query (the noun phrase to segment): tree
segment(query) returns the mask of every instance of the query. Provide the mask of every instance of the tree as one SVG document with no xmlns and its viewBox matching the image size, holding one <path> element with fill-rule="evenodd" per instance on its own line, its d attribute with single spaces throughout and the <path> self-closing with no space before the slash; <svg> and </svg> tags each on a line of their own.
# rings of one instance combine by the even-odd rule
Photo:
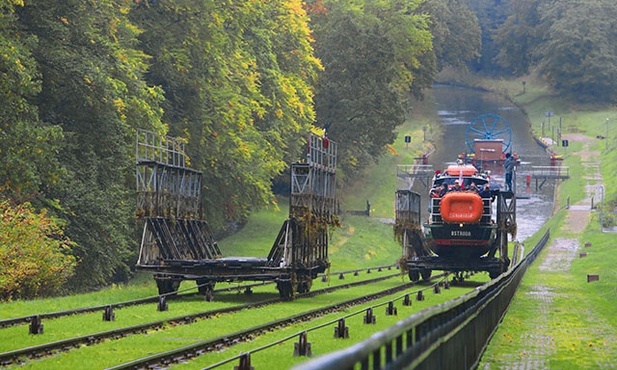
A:
<svg viewBox="0 0 617 370">
<path fill-rule="evenodd" d="M 507 20 L 498 28 L 495 39 L 495 44 L 499 51 L 496 57 L 498 63 L 515 75 L 520 75 L 528 73 L 531 67 L 535 64 L 534 56 L 534 51 L 538 46 L 541 40 L 542 30 L 540 18 L 538 11 L 539 0 L 511 0 Z"/>
<path fill-rule="evenodd" d="M 392 143 L 396 136 L 394 129 L 405 120 L 405 107 L 409 91 L 430 86 L 435 69 L 434 64 L 422 65 L 426 61 L 435 63 L 431 56 L 431 39 L 425 15 L 416 14 L 418 2 L 380 1 L 375 2 L 353 1 L 324 1 L 322 6 L 317 3 L 308 4 L 313 11 L 312 24 L 316 41 L 316 55 L 321 59 L 325 70 L 320 76 L 316 91 L 315 102 L 318 124 L 327 129 L 328 135 L 339 143 L 340 179 L 349 179 L 362 168 L 373 161 L 383 153 L 386 144 Z M 426 76 L 419 76 L 417 72 L 426 72 Z"/>
<path fill-rule="evenodd" d="M 134 183 L 134 169 L 132 161 L 134 141 L 134 128 L 139 127 L 162 131 L 159 90 L 145 84 L 142 75 L 146 69 L 146 56 L 135 48 L 137 29 L 127 21 L 126 13 L 130 10 L 126 2 L 109 0 L 90 2 L 71 0 L 52 1 L 31 0 L 19 12 L 21 33 L 35 37 L 38 41 L 32 48 L 42 79 L 42 88 L 35 101 L 41 121 L 49 125 L 61 127 L 64 136 L 57 155 L 65 173 L 55 181 L 46 182 L 40 187 L 46 199 L 59 199 L 61 207 L 53 210 L 67 220 L 66 233 L 76 244 L 73 250 L 79 262 L 72 283 L 75 287 L 86 288 L 109 283 L 114 275 L 125 275 L 137 251 L 132 225 L 134 210 L 133 193 L 130 189 Z"/>
<path fill-rule="evenodd" d="M 461 0 L 433 0 L 424 2 L 420 7 L 418 11 L 430 14 L 430 28 L 432 36 L 433 51 L 437 61 L 437 65 L 439 70 L 446 66 L 450 66 L 456 68 L 465 68 L 467 64 L 479 56 L 479 51 L 481 47 L 481 32 L 477 17 Z"/>
<path fill-rule="evenodd" d="M 35 99 L 41 88 L 41 78 L 32 51 L 37 42 L 36 37 L 20 32 L 15 10 L 20 8 L 20 1 L 0 4 L 0 102 L 0 155 L 2 162 L 0 169 L 0 193 L 18 204 L 38 197 L 42 183 L 57 181 L 62 172 L 54 153 L 62 134 L 61 129 L 57 126 L 40 123 Z"/>
<path fill-rule="evenodd" d="M 151 83 L 162 86 L 165 92 L 165 121 L 169 123 L 171 134 L 189 137 L 188 151 L 194 167 L 204 171 L 204 201 L 206 216 L 214 228 L 220 228 L 232 220 L 243 220 L 251 210 L 274 201 L 270 187 L 272 178 L 285 169 L 289 161 L 298 159 L 300 148 L 314 120 L 312 83 L 320 66 L 312 51 L 306 14 L 297 0 L 261 1 L 189 1 L 175 0 L 163 2 L 144 2 L 131 15 L 144 31 L 140 38 L 143 50 L 153 57 L 148 79 Z"/>
<path fill-rule="evenodd" d="M 480 25 L 482 38 L 480 54 L 480 58 L 472 64 L 473 68 L 479 71 L 494 73 L 501 73 L 501 66 L 496 63 L 496 57 L 500 51 L 495 44 L 496 30 L 505 22 L 507 15 L 507 4 L 506 0 L 464 0 L 468 8 L 476 14 Z"/>
<path fill-rule="evenodd" d="M 539 71 L 557 88 L 582 100 L 607 101 L 617 101 L 617 94 L 614 89 L 617 79 L 617 47 L 613 41 L 617 36 L 617 30 L 614 26 L 612 21 L 617 15 L 617 7 L 610 0 L 601 0 L 590 2 L 565 3 L 556 1 L 549 4 L 543 4 L 540 8 L 542 27 L 544 38 L 536 50 L 537 54 Z"/>
</svg>

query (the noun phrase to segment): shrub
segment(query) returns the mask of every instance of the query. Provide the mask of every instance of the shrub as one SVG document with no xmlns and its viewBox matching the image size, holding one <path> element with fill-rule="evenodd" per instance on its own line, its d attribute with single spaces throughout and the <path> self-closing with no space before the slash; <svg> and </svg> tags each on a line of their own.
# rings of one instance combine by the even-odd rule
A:
<svg viewBox="0 0 617 370">
<path fill-rule="evenodd" d="M 55 294 L 65 281 L 72 275 L 76 262 L 75 257 L 70 254 L 73 242 L 64 235 L 61 221 L 48 215 L 45 209 L 37 213 L 29 203 L 14 205 L 4 199 L 0 199 L 0 300 L 6 300 L 20 298 L 30 298 Z"/>
</svg>

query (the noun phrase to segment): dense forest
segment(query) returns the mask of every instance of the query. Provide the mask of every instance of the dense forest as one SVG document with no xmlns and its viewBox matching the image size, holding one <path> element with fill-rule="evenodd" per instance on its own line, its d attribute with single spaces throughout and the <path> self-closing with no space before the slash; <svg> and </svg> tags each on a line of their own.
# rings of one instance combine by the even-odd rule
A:
<svg viewBox="0 0 617 370">
<path fill-rule="evenodd" d="M 395 128 L 408 117 L 409 98 L 420 98 L 442 68 L 471 69 L 481 73 L 522 75 L 536 71 L 564 95 L 576 92 L 582 100 L 615 101 L 617 96 L 611 87 L 617 78 L 617 45 L 612 42 L 617 31 L 612 25 L 617 9 L 612 1 L 575 2 L 527 0 L 510 1 L 490 0 L 101 0 L 5 0 L 0 3 L 0 157 L 0 300 L 93 288 L 128 278 L 137 253 L 139 234 L 135 218 L 134 137 L 137 128 L 185 138 L 192 167 L 204 172 L 203 203 L 206 217 L 216 230 L 222 231 L 232 222 L 245 220 L 251 212 L 273 202 L 272 182 L 300 155 L 307 133 L 314 127 L 325 128 L 329 136 L 339 143 L 341 185 L 345 186 L 364 167 L 377 159 L 395 138 Z"/>
</svg>

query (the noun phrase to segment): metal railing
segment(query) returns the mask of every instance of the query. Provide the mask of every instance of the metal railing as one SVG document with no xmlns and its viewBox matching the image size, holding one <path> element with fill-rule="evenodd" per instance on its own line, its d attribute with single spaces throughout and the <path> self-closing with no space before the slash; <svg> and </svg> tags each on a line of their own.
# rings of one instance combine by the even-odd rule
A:
<svg viewBox="0 0 617 370">
<path fill-rule="evenodd" d="M 420 177 L 433 176 L 434 172 L 433 165 L 425 165 L 414 164 L 410 165 L 397 165 L 397 177 L 403 179 L 409 178 Z"/>
<path fill-rule="evenodd" d="M 546 244 L 550 236 L 549 229 L 540 241 L 529 254 L 520 263 L 491 282 L 463 296 L 415 314 L 357 344 L 340 351 L 325 355 L 297 366 L 294 370 L 315 370 L 329 369 L 344 370 L 357 368 L 364 369 L 397 369 L 401 368 L 422 369 L 467 369 L 477 367 L 482 354 L 508 307 L 526 270 Z"/>
<path fill-rule="evenodd" d="M 569 167 L 565 166 L 531 166 L 529 172 L 533 178 L 563 179 L 569 178 Z"/>
</svg>

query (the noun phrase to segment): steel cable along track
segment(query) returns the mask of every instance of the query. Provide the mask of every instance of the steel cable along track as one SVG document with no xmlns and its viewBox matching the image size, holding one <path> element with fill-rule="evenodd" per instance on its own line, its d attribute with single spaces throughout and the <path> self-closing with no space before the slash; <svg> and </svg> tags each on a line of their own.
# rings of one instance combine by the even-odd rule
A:
<svg viewBox="0 0 617 370">
<path fill-rule="evenodd" d="M 408 282 L 393 288 L 388 289 L 375 293 L 333 304 L 323 307 L 277 320 L 216 338 L 210 339 L 179 348 L 146 357 L 112 367 L 107 370 L 132 369 L 149 369 L 163 367 L 172 363 L 195 357 L 199 355 L 221 349 L 240 342 L 252 339 L 255 335 L 259 335 L 271 331 L 271 329 L 277 329 L 301 322 L 305 322 L 332 312 L 337 312 L 347 308 L 381 298 L 407 289 L 418 284 L 412 282 Z M 441 274 L 431 278 L 431 281 L 444 277 L 447 274 Z"/>
<path fill-rule="evenodd" d="M 236 312 L 246 309 L 256 308 L 285 301 L 285 299 L 279 298 L 275 298 L 262 301 L 225 308 L 205 311 L 189 315 L 161 320 L 153 322 L 126 327 L 103 332 L 86 335 L 11 351 L 0 353 L 0 366 L 3 366 L 18 362 L 21 357 L 28 357 L 33 358 L 51 354 L 56 351 L 70 350 L 81 345 L 92 345 L 107 339 L 116 339 L 136 333 L 142 333 L 146 331 L 165 327 L 169 325 L 178 324 L 186 324 L 191 323 L 198 319 L 206 318 L 221 314 Z M 370 284 L 389 279 L 401 275 L 397 272 L 383 277 L 330 287 L 298 295 L 299 298 L 310 297 L 320 294 L 328 293 L 341 289 Z"/>
<path fill-rule="evenodd" d="M 121 302 L 95 306 L 78 308 L 60 311 L 34 314 L 26 316 L 0 320 L 0 329 L 23 324 L 29 323 L 33 317 L 38 317 L 41 319 L 53 319 L 78 314 L 82 314 L 103 311 L 109 307 L 116 309 L 138 305 L 158 302 L 161 296 L 167 299 L 178 299 L 195 296 L 201 294 L 198 292 L 194 292 L 183 294 L 176 293 L 169 293 L 132 300 Z M 271 280 L 261 282 L 217 289 L 213 292 L 222 292 L 238 290 L 272 284 L 275 284 Z M 362 271 L 365 269 L 347 270 L 331 274 L 344 274 Z M 371 269 L 380 270 L 384 268 L 390 269 L 393 266 L 390 265 L 386 266 L 379 266 L 372 268 L 368 268 L 369 272 Z M 191 290 L 196 288 L 190 288 L 185 290 Z"/>
</svg>

